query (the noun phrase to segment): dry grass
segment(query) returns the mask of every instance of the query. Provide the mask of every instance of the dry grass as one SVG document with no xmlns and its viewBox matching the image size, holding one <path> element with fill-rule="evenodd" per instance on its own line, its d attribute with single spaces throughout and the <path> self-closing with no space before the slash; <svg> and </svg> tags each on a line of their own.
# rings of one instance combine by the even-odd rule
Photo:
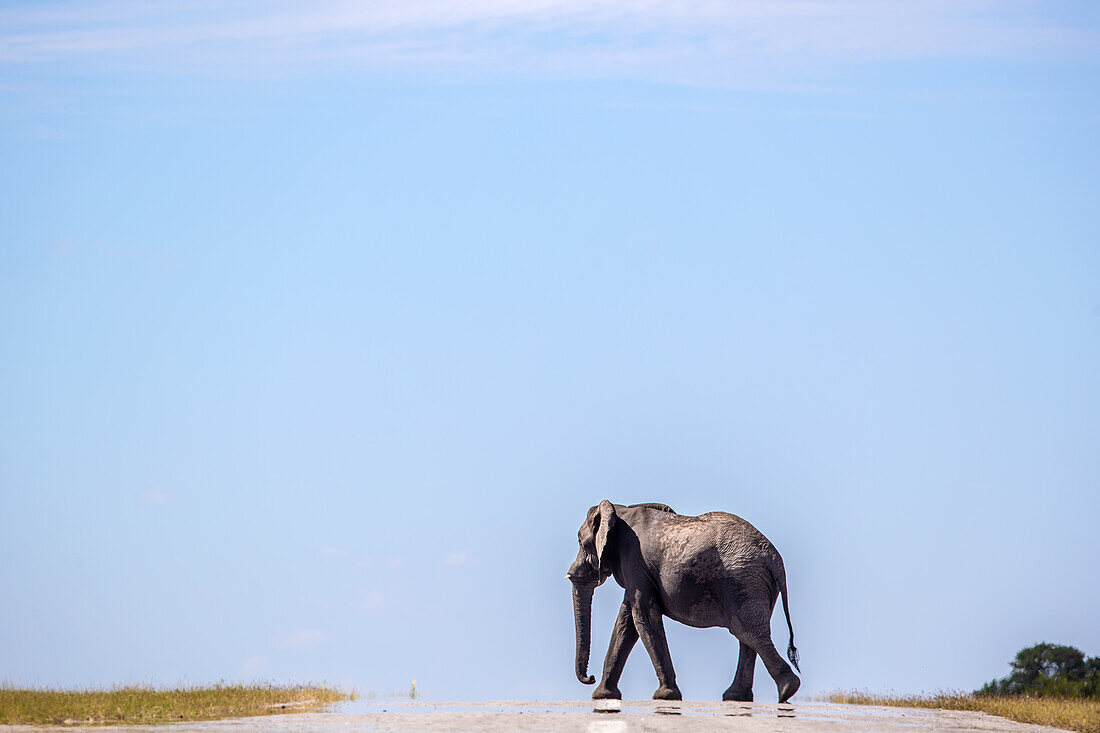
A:
<svg viewBox="0 0 1100 733">
<path fill-rule="evenodd" d="M 959 693 L 941 693 L 936 695 L 907 697 L 876 695 L 865 692 L 839 692 L 828 695 L 826 699 L 831 702 L 855 704 L 934 708 L 956 710 L 978 711 L 1022 722 L 1044 725 L 1087 733 L 1100 733 L 1100 701 L 1092 699 L 1016 696 L 981 696 Z"/>
<path fill-rule="evenodd" d="M 98 690 L 23 689 L 0 684 L 0 724 L 45 724 L 72 725 L 149 724 L 182 721 L 204 720 L 318 710 L 329 704 L 355 698 L 357 694 L 323 685 L 282 686 L 270 684 L 246 685 L 219 684 L 205 687 L 195 686 L 179 689 L 162 689 L 140 686 L 120 687 Z"/>
</svg>

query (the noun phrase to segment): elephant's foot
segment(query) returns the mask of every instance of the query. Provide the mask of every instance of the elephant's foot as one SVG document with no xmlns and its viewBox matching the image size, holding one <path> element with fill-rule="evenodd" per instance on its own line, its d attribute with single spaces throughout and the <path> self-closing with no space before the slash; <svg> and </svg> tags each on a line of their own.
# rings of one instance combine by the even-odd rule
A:
<svg viewBox="0 0 1100 733">
<path fill-rule="evenodd" d="M 615 686 L 608 686 L 601 682 L 601 684 L 595 688 L 592 695 L 592 699 L 596 700 L 607 699 L 622 700 L 622 692 Z"/>
<path fill-rule="evenodd" d="M 800 679 L 792 672 L 788 672 L 777 680 L 778 695 L 779 703 L 784 703 L 797 692 L 800 686 Z"/>
<path fill-rule="evenodd" d="M 682 700 L 681 692 L 674 686 L 671 687 L 663 685 L 657 689 L 652 696 L 654 700 Z"/>
<path fill-rule="evenodd" d="M 723 701 L 753 702 L 753 695 L 752 690 L 738 687 L 732 685 L 722 695 Z"/>
</svg>

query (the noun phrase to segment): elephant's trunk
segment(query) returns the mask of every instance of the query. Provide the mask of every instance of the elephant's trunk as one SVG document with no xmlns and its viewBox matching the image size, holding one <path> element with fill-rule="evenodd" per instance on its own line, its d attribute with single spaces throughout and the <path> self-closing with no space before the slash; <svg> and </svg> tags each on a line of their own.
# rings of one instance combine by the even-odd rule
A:
<svg viewBox="0 0 1100 733">
<path fill-rule="evenodd" d="M 572 591 L 576 633 L 576 653 L 575 657 L 576 667 L 575 672 L 579 681 L 584 684 L 593 684 L 596 680 L 588 674 L 588 665 L 590 652 L 591 630 L 591 615 L 592 601 L 595 584 L 586 584 L 574 583 Z"/>
</svg>

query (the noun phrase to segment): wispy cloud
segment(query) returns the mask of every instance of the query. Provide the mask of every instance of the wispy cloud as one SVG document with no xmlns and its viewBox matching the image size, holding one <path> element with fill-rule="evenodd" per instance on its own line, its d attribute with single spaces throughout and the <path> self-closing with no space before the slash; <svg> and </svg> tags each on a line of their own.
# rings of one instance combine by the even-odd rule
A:
<svg viewBox="0 0 1100 733">
<path fill-rule="evenodd" d="M 345 559 L 349 558 L 351 554 L 349 550 L 345 548 L 333 546 L 329 545 L 322 548 L 321 551 L 322 555 L 328 558 L 339 559 Z"/>
<path fill-rule="evenodd" d="M 151 506 L 157 506 L 171 503 L 175 500 L 171 495 L 159 487 L 152 487 L 143 492 L 141 496 L 142 502 Z"/>
<path fill-rule="evenodd" d="M 243 673 L 247 675 L 254 674 L 266 666 L 267 660 L 267 656 L 260 654 L 255 654 L 245 659 L 241 666 Z"/>
<path fill-rule="evenodd" d="M 404 558 L 397 556 L 391 556 L 387 558 L 359 554 L 345 547 L 333 545 L 327 545 L 320 548 L 320 554 L 327 559 L 337 562 L 344 563 L 359 570 L 376 570 L 382 568 L 386 568 L 390 570 L 396 570 L 402 568 L 405 563 Z"/>
<path fill-rule="evenodd" d="M 281 642 L 280 648 L 285 650 L 304 651 L 314 649 L 324 641 L 327 637 L 322 632 L 306 629 L 302 629 L 291 634 Z"/>
<path fill-rule="evenodd" d="M 95 60 L 117 66 L 246 72 L 284 73 L 291 68 L 403 69 L 457 73 L 509 68 L 511 73 L 577 76 L 643 76 L 672 80 L 729 82 L 811 69 L 822 64 L 861 63 L 888 60 L 1097 50 L 1097 30 L 1056 22 L 1038 0 L 1008 3 L 997 0 L 669 0 L 625 3 L 614 0 L 414 0 L 363 2 L 334 0 L 294 3 L 278 0 L 210 2 L 206 0 L 94 0 L 82 2 L 53 1 L 0 9 L 0 64 Z"/>
<path fill-rule="evenodd" d="M 389 605 L 391 601 L 390 597 L 384 594 L 377 592 L 370 592 L 363 596 L 358 603 L 359 610 L 364 611 L 374 611 L 385 607 Z"/>
<path fill-rule="evenodd" d="M 454 568 L 468 564 L 471 560 L 471 556 L 465 551 L 456 550 L 449 553 L 443 558 L 442 562 L 445 566 Z"/>
</svg>

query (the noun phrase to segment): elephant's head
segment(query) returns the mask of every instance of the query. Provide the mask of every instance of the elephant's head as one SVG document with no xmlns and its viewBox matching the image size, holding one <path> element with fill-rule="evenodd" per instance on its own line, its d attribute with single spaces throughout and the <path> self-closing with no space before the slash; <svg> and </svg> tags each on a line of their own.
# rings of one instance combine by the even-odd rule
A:
<svg viewBox="0 0 1100 733">
<path fill-rule="evenodd" d="M 605 581 L 612 574 L 611 561 L 612 550 L 608 547 L 608 540 L 617 520 L 614 507 L 607 499 L 588 511 L 587 518 L 578 531 L 579 551 L 566 576 L 573 586 L 573 600 L 576 635 L 576 673 L 578 680 L 585 684 L 592 684 L 596 681 L 587 672 L 590 651 L 591 631 L 591 608 L 594 589 Z"/>
</svg>

